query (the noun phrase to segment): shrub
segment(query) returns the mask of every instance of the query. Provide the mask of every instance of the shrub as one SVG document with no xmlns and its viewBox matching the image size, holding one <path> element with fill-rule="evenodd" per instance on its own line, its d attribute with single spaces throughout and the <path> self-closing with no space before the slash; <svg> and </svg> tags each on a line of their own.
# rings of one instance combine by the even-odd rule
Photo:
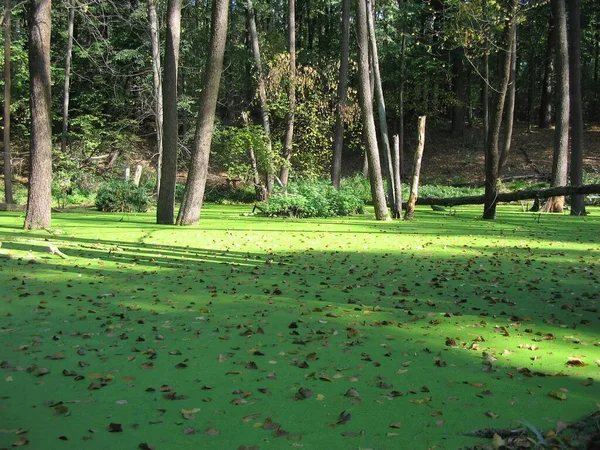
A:
<svg viewBox="0 0 600 450">
<path fill-rule="evenodd" d="M 328 181 L 302 181 L 288 186 L 287 192 L 275 192 L 264 202 L 260 204 L 262 212 L 269 215 L 301 217 L 325 217 L 351 215 L 364 212 L 364 200 L 350 188 L 344 187 L 338 191 L 331 186 Z"/>
<path fill-rule="evenodd" d="M 150 202 L 150 197 L 147 191 L 142 187 L 137 187 L 129 181 L 119 180 L 111 180 L 100 187 L 97 194 L 95 203 L 96 207 L 99 211 L 110 212 L 147 212 Z"/>
</svg>

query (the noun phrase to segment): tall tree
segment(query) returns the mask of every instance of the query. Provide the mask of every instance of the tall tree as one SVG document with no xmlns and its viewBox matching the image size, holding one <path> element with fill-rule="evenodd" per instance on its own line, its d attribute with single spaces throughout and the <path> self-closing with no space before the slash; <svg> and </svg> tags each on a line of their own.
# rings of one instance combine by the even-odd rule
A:
<svg viewBox="0 0 600 450">
<path fill-rule="evenodd" d="M 4 174 L 5 196 L 5 201 L 8 205 L 14 203 L 12 183 L 11 142 L 10 127 L 11 123 L 11 82 L 12 78 L 11 73 L 11 19 L 12 13 L 10 0 L 5 0 L 4 35 L 5 39 L 4 50 L 4 120 L 3 141 L 4 147 L 3 151 L 4 155 Z"/>
<path fill-rule="evenodd" d="M 257 89 L 259 98 L 261 119 L 267 143 L 267 172 L 266 176 L 268 193 L 271 193 L 273 186 L 274 169 L 272 159 L 272 147 L 270 123 L 265 84 L 262 66 L 260 49 L 254 9 L 252 0 L 247 0 L 247 25 L 256 76 Z"/>
<path fill-rule="evenodd" d="M 365 0 L 356 0 L 356 12 L 358 51 L 359 55 L 359 99 L 361 110 L 361 116 L 363 124 L 363 134 L 369 166 L 369 173 L 371 192 L 375 209 L 375 215 L 377 220 L 388 220 L 388 215 L 380 164 L 373 111 L 373 104 L 371 90 L 371 84 L 369 72 L 369 45 L 367 23 L 367 10 Z"/>
<path fill-rule="evenodd" d="M 569 138 L 569 114 L 570 110 L 569 87 L 569 64 L 567 30 L 566 6 L 564 0 L 551 0 L 552 13 L 555 21 L 556 43 L 556 121 L 554 133 L 552 174 L 551 187 L 565 186 L 567 181 L 568 144 Z M 542 208 L 543 212 L 562 212 L 564 208 L 564 196 L 550 197 Z"/>
<path fill-rule="evenodd" d="M 568 47 L 570 93 L 571 137 L 570 181 L 572 185 L 583 185 L 583 155 L 584 151 L 583 136 L 583 118 L 581 76 L 581 0 L 570 0 L 568 3 L 568 33 L 569 49 Z M 583 195 L 573 195 L 571 198 L 571 215 L 585 215 L 586 213 Z"/>
<path fill-rule="evenodd" d="M 181 27 L 181 10 L 182 4 L 181 0 L 169 0 L 167 14 L 167 29 L 165 49 L 163 92 L 164 119 L 163 128 L 163 154 L 161 170 L 161 181 L 157 204 L 157 224 L 173 224 L 174 220 L 175 190 L 177 169 L 178 135 L 177 87 L 179 54 Z"/>
<path fill-rule="evenodd" d="M 350 0 L 342 0 L 342 30 L 341 51 L 339 76 L 337 94 L 336 115 L 336 119 L 333 142 L 333 151 L 332 172 L 331 177 L 333 186 L 339 190 L 341 179 L 342 155 L 344 137 L 344 130 L 345 114 L 347 106 L 348 75 L 349 67 L 349 48 Z"/>
<path fill-rule="evenodd" d="M 392 204 L 392 213 L 394 217 L 399 217 L 401 213 L 402 205 L 401 199 L 395 199 L 395 191 L 391 153 L 387 123 L 387 115 L 381 77 L 375 29 L 373 4 L 371 0 L 366 0 L 367 20 L 367 25 L 369 37 L 369 47 L 371 58 L 374 88 L 375 97 L 378 113 L 380 136 L 380 152 L 383 156 L 383 161 L 385 166 L 388 183 L 388 194 L 389 200 Z"/>
<path fill-rule="evenodd" d="M 51 222 L 52 145 L 51 122 L 51 99 L 50 50 L 51 28 L 51 0 L 31 0 L 31 14 L 29 26 L 29 59 L 31 127 L 29 181 L 28 200 L 24 225 L 24 229 L 49 229 Z"/>
<path fill-rule="evenodd" d="M 485 196 L 483 216 L 484 219 L 495 219 L 498 190 L 499 164 L 500 159 L 499 140 L 505 101 L 507 95 L 511 69 L 511 57 L 513 46 L 513 40 L 516 35 L 515 30 L 519 0 L 510 0 L 506 13 L 509 20 L 505 27 L 504 37 L 505 47 L 503 50 L 502 61 L 503 61 L 499 87 L 497 91 L 495 103 L 493 107 L 488 134 L 485 144 Z M 490 80 L 485 80 L 486 84 Z"/>
<path fill-rule="evenodd" d="M 66 153 L 68 133 L 69 113 L 70 89 L 70 81 L 72 56 L 74 25 L 74 18 L 75 8 L 72 2 L 74 0 L 70 0 L 68 6 L 67 42 L 67 46 L 65 62 L 65 72 L 63 98 L 62 125 L 61 148 L 62 154 Z"/>
<path fill-rule="evenodd" d="M 499 158 L 498 176 L 501 175 L 507 163 L 512 141 L 516 94 L 516 85 L 517 79 L 516 75 L 517 63 L 517 27 L 513 25 L 512 30 L 513 34 L 512 41 L 512 47 L 510 53 L 510 68 L 509 83 L 506 101 L 504 128 L 504 134 L 502 147 Z"/>
<path fill-rule="evenodd" d="M 288 183 L 290 167 L 289 166 L 291 159 L 293 148 L 294 122 L 296 105 L 296 95 L 295 91 L 296 79 L 296 61 L 295 4 L 295 0 L 288 0 L 288 42 L 289 64 L 289 80 L 287 88 L 288 94 L 288 111 L 286 119 L 286 127 L 283 150 L 283 155 L 285 163 L 280 170 L 280 181 L 285 187 Z"/>
<path fill-rule="evenodd" d="M 160 193 L 161 176 L 163 152 L 163 145 L 162 141 L 163 133 L 163 105 L 162 92 L 161 69 L 160 57 L 159 36 L 159 25 L 156 10 L 156 0 L 148 0 L 148 16 L 151 41 L 152 63 L 154 98 L 154 106 L 156 133 L 157 151 L 157 180 L 156 191 Z"/>
<path fill-rule="evenodd" d="M 214 127 L 215 113 L 219 90 L 227 32 L 229 0 L 213 0 L 212 10 L 211 31 L 208 56 L 200 101 L 200 109 L 196 126 L 195 141 L 183 201 L 177 219 L 177 225 L 190 225 L 199 222 L 206 181 L 208 173 L 210 151 Z"/>
</svg>

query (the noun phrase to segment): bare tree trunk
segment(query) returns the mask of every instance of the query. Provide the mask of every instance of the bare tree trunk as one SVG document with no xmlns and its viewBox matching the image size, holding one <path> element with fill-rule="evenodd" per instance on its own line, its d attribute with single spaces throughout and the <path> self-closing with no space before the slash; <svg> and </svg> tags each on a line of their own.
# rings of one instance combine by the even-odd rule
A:
<svg viewBox="0 0 600 450">
<path fill-rule="evenodd" d="M 571 146 L 570 181 L 571 185 L 579 185 L 583 184 L 583 155 L 584 151 L 583 136 L 583 123 L 581 73 L 581 0 L 572 0 L 568 2 L 568 15 L 569 25 L 568 30 L 569 50 L 569 71 L 571 111 Z M 583 195 L 573 195 L 571 198 L 571 210 L 570 214 L 579 216 L 586 215 L 586 213 Z"/>
<path fill-rule="evenodd" d="M 399 100 L 399 134 L 398 138 L 399 142 L 399 146 L 398 150 L 399 154 L 399 174 L 401 179 L 404 173 L 404 100 L 405 73 L 406 45 L 406 36 L 403 31 L 401 42 L 400 65 L 400 79 Z"/>
<path fill-rule="evenodd" d="M 517 27 L 515 26 L 511 28 L 513 33 L 512 42 L 512 47 L 510 50 L 510 68 L 509 83 L 506 101 L 504 129 L 504 139 L 499 159 L 498 176 L 501 176 L 505 168 L 508 158 L 511 146 L 513 129 L 514 116 L 516 93 L 516 79 L 517 57 L 517 42 L 516 37 Z"/>
<path fill-rule="evenodd" d="M 272 193 L 274 174 L 274 169 L 272 159 L 272 146 L 269 115 L 267 103 L 267 99 L 261 60 L 260 50 L 255 18 L 255 12 L 253 7 L 252 0 L 247 0 L 247 25 L 257 78 L 257 87 L 259 96 L 261 116 L 263 127 L 267 141 L 267 153 L 266 157 L 267 163 L 267 172 L 266 176 L 267 182 L 267 189 L 268 193 Z"/>
<path fill-rule="evenodd" d="M 266 190 L 266 189 L 261 181 L 256 158 L 253 146 L 250 144 L 248 147 L 248 151 L 250 162 L 250 164 L 256 196 L 257 201 L 262 201 L 266 200 L 268 196 Z M 242 116 L 245 126 L 248 127 L 249 123 L 249 118 L 247 112 L 243 112 Z"/>
<path fill-rule="evenodd" d="M 287 164 L 282 167 L 280 171 L 280 180 L 283 185 L 287 187 L 290 168 L 289 166 L 291 159 L 293 148 L 294 123 L 296 104 L 295 90 L 296 76 L 296 58 L 295 35 L 295 0 L 288 0 L 288 50 L 290 59 L 289 64 L 290 76 L 289 74 L 288 93 L 289 108 L 286 120 L 287 124 L 286 129 L 283 152 L 284 159 Z"/>
<path fill-rule="evenodd" d="M 159 27 L 156 10 L 156 0 L 148 0 L 148 14 L 151 42 L 152 60 L 153 82 L 155 106 L 155 120 L 156 132 L 157 154 L 157 173 L 156 192 L 160 192 L 161 176 L 163 152 L 163 100 L 161 74 L 160 52 L 159 39 Z"/>
<path fill-rule="evenodd" d="M 394 181 L 394 204 L 392 210 L 392 217 L 396 219 L 401 219 L 402 215 L 402 197 L 400 155 L 400 140 L 398 135 L 394 135 L 393 140 L 392 166 Z"/>
<path fill-rule="evenodd" d="M 393 209 L 397 204 L 394 195 L 395 191 L 394 187 L 394 183 L 391 152 L 389 140 L 385 102 L 381 78 L 377 45 L 375 33 L 374 15 L 373 4 L 371 0 L 366 0 L 367 20 L 372 67 L 373 79 L 378 114 L 380 133 L 380 152 L 383 156 L 383 160 L 388 182 L 388 194 L 389 200 L 392 204 L 393 216 L 401 212 Z"/>
<path fill-rule="evenodd" d="M 483 90 L 482 94 L 483 112 L 483 141 L 484 151 L 487 151 L 488 144 L 489 124 L 490 119 L 489 114 L 489 85 L 490 81 L 489 72 L 489 40 L 487 34 L 489 30 L 487 23 L 488 19 L 487 14 L 487 0 L 482 0 L 482 17 L 484 25 L 483 31 L 484 33 L 484 41 L 483 72 Z"/>
<path fill-rule="evenodd" d="M 68 36 L 65 66 L 64 93 L 63 94 L 62 129 L 61 144 L 61 153 L 66 154 L 68 135 L 69 107 L 70 95 L 70 80 L 72 56 L 74 25 L 74 15 L 75 9 L 72 0 L 69 0 L 69 6 L 68 23 L 67 30 Z"/>
<path fill-rule="evenodd" d="M 549 16 L 549 23 L 545 58 L 544 63 L 544 76 L 542 84 L 542 90 L 540 102 L 539 119 L 539 128 L 550 129 L 552 118 L 552 91 L 554 72 L 554 50 L 556 46 L 556 34 L 555 19 L 552 13 Z"/>
<path fill-rule="evenodd" d="M 227 32 L 229 0 L 213 0 L 211 27 L 211 35 L 208 52 L 208 58 L 203 83 L 203 88 L 200 99 L 200 109 L 196 127 L 195 140 L 190 167 L 183 200 L 177 219 L 177 225 L 191 225 L 199 221 L 209 166 L 210 151 L 214 127 L 215 113 L 219 90 Z"/>
<path fill-rule="evenodd" d="M 498 193 L 498 179 L 500 155 L 499 148 L 499 139 L 503 113 L 507 94 L 511 68 L 511 55 L 513 46 L 512 41 L 515 35 L 513 28 L 516 27 L 516 17 L 518 6 L 518 0 L 511 0 L 508 12 L 509 21 L 505 28 L 505 43 L 506 47 L 504 53 L 500 84 L 495 105 L 492 114 L 488 137 L 486 141 L 485 164 L 485 198 L 483 216 L 484 219 L 495 219 Z"/>
<path fill-rule="evenodd" d="M 415 154 L 414 159 L 412 181 L 409 197 L 407 204 L 405 216 L 405 220 L 412 220 L 414 217 L 415 206 L 418 195 L 419 178 L 420 176 L 421 164 L 425 141 L 426 116 L 420 116 L 418 120 L 418 145 Z"/>
<path fill-rule="evenodd" d="M 51 83 L 50 66 L 51 12 L 51 0 L 32 0 L 29 35 L 29 60 L 31 107 L 31 140 L 28 200 L 24 225 L 24 229 L 42 229 L 49 228 L 51 223 L 52 146 L 51 115 Z"/>
<path fill-rule="evenodd" d="M 10 108 L 11 104 L 11 25 L 12 9 L 10 0 L 5 0 L 4 37 L 5 37 L 4 52 L 4 120 L 3 141 L 4 147 L 3 151 L 4 171 L 5 201 L 8 204 L 14 204 L 12 182 L 11 143 L 10 131 L 11 119 L 11 112 Z"/>
<path fill-rule="evenodd" d="M 557 96 L 556 111 L 556 122 L 554 134 L 554 148 L 551 187 L 563 186 L 567 185 L 567 172 L 569 125 L 569 110 L 570 106 L 569 93 L 569 63 L 566 18 L 566 9 L 564 0 L 551 0 L 552 13 L 555 19 L 556 37 L 556 92 Z M 564 196 L 550 197 L 541 210 L 545 212 L 562 212 L 564 208 Z"/>
<path fill-rule="evenodd" d="M 333 151 L 332 174 L 332 183 L 335 188 L 339 189 L 341 181 L 342 155 L 344 136 L 344 129 L 345 113 L 347 105 L 348 72 L 349 66 L 349 18 L 350 0 L 342 0 L 342 34 L 340 66 L 338 89 L 338 102 L 336 106 L 336 121 L 334 135 Z"/>
<path fill-rule="evenodd" d="M 359 62 L 359 100 L 361 108 L 361 114 L 363 125 L 364 140 L 368 157 L 371 192 L 375 209 L 375 215 L 377 220 L 388 220 L 388 215 L 380 164 L 374 119 L 373 114 L 373 103 L 371 93 L 371 84 L 369 74 L 369 60 L 367 20 L 367 12 L 365 0 L 356 0 L 356 7 L 357 37 L 358 44 Z"/>
<path fill-rule="evenodd" d="M 177 87 L 179 54 L 181 27 L 181 14 L 182 0 L 168 0 L 167 31 L 165 49 L 164 76 L 163 83 L 163 155 L 161 169 L 161 179 L 157 205 L 157 224 L 173 224 L 175 218 L 174 214 L 175 200 L 175 191 L 177 171 L 178 133 Z"/>
</svg>

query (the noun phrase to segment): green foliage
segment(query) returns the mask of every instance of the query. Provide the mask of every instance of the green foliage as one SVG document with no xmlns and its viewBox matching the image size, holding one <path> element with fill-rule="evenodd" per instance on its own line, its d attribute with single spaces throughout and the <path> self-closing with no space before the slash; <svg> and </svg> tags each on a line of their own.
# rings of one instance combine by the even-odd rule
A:
<svg viewBox="0 0 600 450">
<path fill-rule="evenodd" d="M 115 179 L 103 184 L 98 191 L 95 204 L 97 209 L 104 212 L 147 212 L 150 202 L 150 196 L 144 187 L 137 187 L 129 181 Z"/>
<path fill-rule="evenodd" d="M 256 201 L 256 193 L 253 187 L 245 186 L 237 186 L 223 184 L 211 186 L 206 185 L 204 196 L 204 201 L 220 204 L 252 203 Z"/>
<path fill-rule="evenodd" d="M 259 206 L 266 215 L 301 217 L 321 217 L 344 216 L 364 213 L 364 200 L 350 188 L 342 187 L 339 192 L 333 188 L 328 181 L 304 181 L 288 186 L 288 191 L 275 193 Z"/>
</svg>

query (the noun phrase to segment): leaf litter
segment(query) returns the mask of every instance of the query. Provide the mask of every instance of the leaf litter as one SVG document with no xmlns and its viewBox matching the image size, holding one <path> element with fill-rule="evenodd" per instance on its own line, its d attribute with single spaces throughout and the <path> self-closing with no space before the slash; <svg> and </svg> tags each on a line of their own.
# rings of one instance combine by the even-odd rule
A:
<svg viewBox="0 0 600 450">
<path fill-rule="evenodd" d="M 52 242 L 70 255 L 67 260 L 48 253 L 42 237 L 21 230 L 16 216 L 0 216 L 3 259 L 0 268 L 1 327 L 4 345 L 0 407 L 10 412 L 4 428 L 28 431 L 20 435 L 0 433 L 0 447 L 22 446 L 64 449 L 79 441 L 81 448 L 159 448 L 174 448 L 175 434 L 183 443 L 202 435 L 227 448 L 270 448 L 266 441 L 282 439 L 298 445 L 344 448 L 344 439 L 353 438 L 359 446 L 397 447 L 399 442 L 419 449 L 451 444 L 448 448 L 474 445 L 468 430 L 510 427 L 524 420 L 559 435 L 575 428 L 559 429 L 552 424 L 572 422 L 597 408 L 599 341 L 597 254 L 600 250 L 592 231 L 599 219 L 548 216 L 545 228 L 507 207 L 495 224 L 473 221 L 479 212 L 466 209 L 453 217 L 434 216 L 422 210 L 417 229 L 406 223 L 376 223 L 367 218 L 289 221 L 237 216 L 235 207 L 208 207 L 198 228 L 174 229 L 155 226 L 150 215 L 136 215 L 136 221 L 119 222 L 120 216 L 83 213 L 54 219 L 65 232 Z M 93 225 L 103 219 L 103 227 L 91 238 L 81 223 Z M 480 445 L 490 445 L 489 437 L 480 435 Z M 119 252 L 106 251 L 118 245 Z"/>
</svg>

